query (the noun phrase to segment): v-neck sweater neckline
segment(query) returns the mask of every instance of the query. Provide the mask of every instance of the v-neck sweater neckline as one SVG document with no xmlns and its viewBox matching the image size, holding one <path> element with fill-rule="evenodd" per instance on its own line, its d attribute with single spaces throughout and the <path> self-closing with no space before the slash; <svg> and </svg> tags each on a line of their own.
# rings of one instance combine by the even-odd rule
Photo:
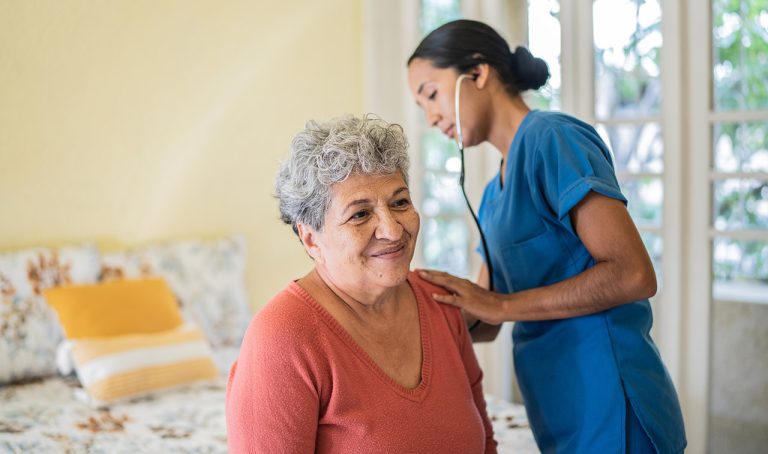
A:
<svg viewBox="0 0 768 454">
<path fill-rule="evenodd" d="M 312 308 L 329 329 L 343 341 L 352 351 L 379 379 L 400 396 L 416 402 L 421 402 L 427 394 L 431 382 L 432 372 L 432 349 L 431 334 L 429 328 L 428 312 L 425 307 L 424 297 L 416 286 L 414 286 L 410 276 L 406 279 L 415 297 L 419 319 L 421 349 L 422 353 L 421 370 L 421 379 L 419 385 L 413 388 L 408 388 L 399 383 L 388 374 L 375 362 L 371 356 L 338 321 L 330 312 L 326 309 L 307 291 L 296 282 L 291 282 L 289 288 L 293 293 L 300 297 L 302 301 Z"/>
</svg>

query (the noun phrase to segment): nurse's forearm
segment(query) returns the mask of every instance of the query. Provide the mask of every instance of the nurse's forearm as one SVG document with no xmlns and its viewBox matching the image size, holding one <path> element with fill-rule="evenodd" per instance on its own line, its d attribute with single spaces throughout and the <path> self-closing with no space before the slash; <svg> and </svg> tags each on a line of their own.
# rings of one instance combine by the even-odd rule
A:
<svg viewBox="0 0 768 454">
<path fill-rule="evenodd" d="M 477 343 L 491 342 L 495 340 L 498 336 L 499 332 L 501 328 L 501 324 L 497 325 L 492 325 L 482 322 L 480 322 L 470 333 L 472 342 Z"/>
<path fill-rule="evenodd" d="M 501 300 L 499 320 L 551 320 L 586 315 L 602 311 L 637 300 L 652 297 L 656 292 L 656 281 L 652 270 L 623 267 L 615 263 L 604 261 L 573 277 L 552 285 L 518 292 L 506 295 L 499 295 Z"/>
<path fill-rule="evenodd" d="M 652 296 L 656 291 L 656 281 L 653 267 L 637 230 L 623 203 L 594 192 L 590 193 L 569 212 L 573 228 L 590 254 L 598 262 L 594 266 L 573 277 L 549 286 L 523 291 L 502 297 L 503 311 L 513 320 L 546 320 L 566 318 L 599 312 L 627 303 Z"/>
</svg>

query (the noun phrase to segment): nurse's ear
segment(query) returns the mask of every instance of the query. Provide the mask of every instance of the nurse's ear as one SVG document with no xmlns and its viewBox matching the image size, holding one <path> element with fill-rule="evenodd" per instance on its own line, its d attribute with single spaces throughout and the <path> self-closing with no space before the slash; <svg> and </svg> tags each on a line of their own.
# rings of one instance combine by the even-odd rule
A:
<svg viewBox="0 0 768 454">
<path fill-rule="evenodd" d="M 476 66 L 469 71 L 469 75 L 473 82 L 475 86 L 478 90 L 482 90 L 487 87 L 492 68 L 489 64 L 485 63 L 481 63 Z"/>
</svg>

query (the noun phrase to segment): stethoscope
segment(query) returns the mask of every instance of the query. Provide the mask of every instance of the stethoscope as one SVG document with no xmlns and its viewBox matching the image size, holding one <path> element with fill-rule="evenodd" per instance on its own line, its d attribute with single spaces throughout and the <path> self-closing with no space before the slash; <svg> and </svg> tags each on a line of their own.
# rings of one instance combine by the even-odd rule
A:
<svg viewBox="0 0 768 454">
<path fill-rule="evenodd" d="M 471 205 L 465 189 L 465 170 L 463 137 L 460 118 L 460 92 L 463 79 L 471 76 L 463 74 L 457 78 L 455 89 L 455 122 L 457 137 L 457 143 L 460 155 L 461 167 L 459 180 L 462 192 L 467 206 L 477 227 L 479 233 L 488 271 L 489 290 L 493 291 L 493 271 L 492 262 L 486 240 L 478 219 Z M 469 327 L 469 331 L 472 331 L 480 324 L 481 320 L 477 320 Z"/>
</svg>

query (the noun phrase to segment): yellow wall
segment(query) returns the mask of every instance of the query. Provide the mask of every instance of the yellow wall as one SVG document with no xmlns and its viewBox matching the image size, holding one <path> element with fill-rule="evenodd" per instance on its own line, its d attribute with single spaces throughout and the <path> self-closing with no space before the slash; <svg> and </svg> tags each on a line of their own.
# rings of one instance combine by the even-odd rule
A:
<svg viewBox="0 0 768 454">
<path fill-rule="evenodd" d="M 325 118 L 348 112 L 359 113 L 362 107 L 362 4 L 359 0 L 157 1 L 8 1 L 0 2 L 0 250 L 91 240 L 101 244 L 135 245 L 158 240 L 216 236 L 233 232 L 246 233 L 249 245 L 248 284 L 255 308 L 311 266 L 289 227 L 280 224 L 272 186 L 279 159 L 286 155 L 291 137 L 310 118 Z"/>
</svg>

